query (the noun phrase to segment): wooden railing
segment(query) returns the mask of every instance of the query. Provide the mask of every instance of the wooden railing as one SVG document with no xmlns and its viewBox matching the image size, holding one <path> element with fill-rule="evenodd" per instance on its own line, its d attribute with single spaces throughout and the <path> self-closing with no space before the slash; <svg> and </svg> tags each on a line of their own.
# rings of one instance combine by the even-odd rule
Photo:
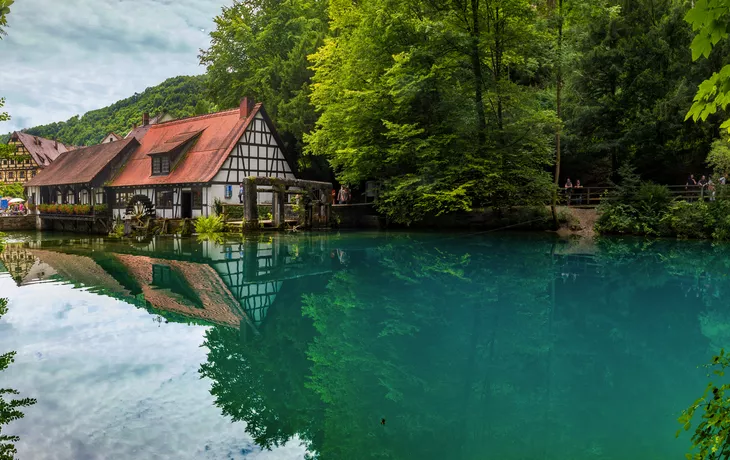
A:
<svg viewBox="0 0 730 460">
<path fill-rule="evenodd" d="M 559 204 L 577 207 L 593 207 L 597 206 L 605 199 L 607 194 L 615 190 L 615 187 L 584 187 L 568 189 L 561 189 L 559 192 Z M 671 185 L 667 187 L 675 200 L 693 201 L 705 199 L 707 200 L 712 199 L 712 191 L 706 186 L 697 186 Z M 715 185 L 716 191 L 719 186 Z"/>
</svg>

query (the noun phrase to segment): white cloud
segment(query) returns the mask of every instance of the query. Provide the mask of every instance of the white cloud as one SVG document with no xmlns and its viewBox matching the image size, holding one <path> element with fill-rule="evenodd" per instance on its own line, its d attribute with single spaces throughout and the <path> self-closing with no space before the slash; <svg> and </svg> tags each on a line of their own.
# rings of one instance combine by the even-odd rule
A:
<svg viewBox="0 0 730 460">
<path fill-rule="evenodd" d="M 155 85 L 170 77 L 203 73 L 205 69 L 198 65 L 199 50 L 209 45 L 207 32 L 213 28 L 213 18 L 229 0 L 22 0 L 12 5 L 7 36 L 0 43 L 0 96 L 7 98 L 6 109 L 14 119 L 0 124 L 0 132 L 5 133 L 13 130 L 67 119 L 76 114 L 103 107 Z"/>
<path fill-rule="evenodd" d="M 20 390 L 23 397 L 36 397 L 39 403 L 25 410 L 26 417 L 11 424 L 7 433 L 20 435 L 19 457 L 43 460 L 72 460 L 115 458 L 234 459 L 302 459 L 305 449 L 295 440 L 275 451 L 262 451 L 245 432 L 243 423 L 233 423 L 221 414 L 209 392 L 211 381 L 199 379 L 198 368 L 206 359 L 207 350 L 201 347 L 206 327 L 177 324 L 156 324 L 147 312 L 117 300 L 74 289 L 70 286 L 51 284 L 17 287 L 6 274 L 0 277 L 0 292 L 10 298 L 9 313 L 0 320 L 0 351 L 17 350 L 16 362 L 3 372 L 2 385 Z"/>
</svg>

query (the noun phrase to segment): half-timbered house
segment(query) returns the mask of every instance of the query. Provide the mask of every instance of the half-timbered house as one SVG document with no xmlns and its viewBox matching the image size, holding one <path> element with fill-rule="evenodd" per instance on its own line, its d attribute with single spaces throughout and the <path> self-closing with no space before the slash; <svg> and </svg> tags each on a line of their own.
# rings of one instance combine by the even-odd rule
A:
<svg viewBox="0 0 730 460">
<path fill-rule="evenodd" d="M 140 141 L 140 145 L 132 154 L 120 172 L 109 184 L 114 196 L 112 205 L 115 218 L 123 216 L 140 203 L 149 213 L 161 218 L 194 218 L 211 214 L 216 199 L 224 203 L 239 203 L 239 185 L 245 178 L 256 176 L 286 179 L 295 179 L 292 169 L 284 154 L 285 148 L 263 106 L 244 99 L 238 109 L 153 124 L 146 124 L 129 134 Z M 258 203 L 271 202 L 271 194 L 264 191 L 258 195 Z"/>
<path fill-rule="evenodd" d="M 74 204 L 94 206 L 103 204 L 107 205 L 109 200 L 108 191 L 105 187 L 106 182 L 118 171 L 132 151 L 139 146 L 139 142 L 132 136 L 131 138 L 96 145 L 65 152 L 57 157 L 54 162 L 25 184 L 28 197 L 31 202 L 37 204 Z"/>
<path fill-rule="evenodd" d="M 8 155 L 4 155 L 0 161 L 0 183 L 25 183 L 54 161 L 60 155 L 69 150 L 67 146 L 57 141 L 44 138 L 19 131 L 12 133 L 7 144 L 16 148 Z"/>
</svg>

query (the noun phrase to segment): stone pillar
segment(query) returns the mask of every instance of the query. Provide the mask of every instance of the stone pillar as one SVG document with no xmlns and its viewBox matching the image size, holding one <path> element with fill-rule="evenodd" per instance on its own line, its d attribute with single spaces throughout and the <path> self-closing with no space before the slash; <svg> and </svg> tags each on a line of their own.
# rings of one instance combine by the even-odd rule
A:
<svg viewBox="0 0 730 460">
<path fill-rule="evenodd" d="M 329 198 L 326 202 L 324 206 L 325 206 L 324 213 L 324 225 L 327 229 L 328 228 L 330 227 L 330 223 L 332 204 L 333 204 L 331 198 Z"/>
<path fill-rule="evenodd" d="M 313 204 L 313 226 L 317 228 L 321 227 L 322 215 L 322 200 L 318 198 Z"/>
<path fill-rule="evenodd" d="M 245 219 L 244 229 L 259 229 L 258 214 L 257 191 L 256 183 L 252 180 L 247 178 L 243 180 L 244 192 L 244 221 Z"/>
<path fill-rule="evenodd" d="M 285 224 L 285 192 L 280 189 L 275 188 L 273 191 L 272 200 L 272 215 L 273 223 L 274 227 L 279 228 Z"/>
</svg>

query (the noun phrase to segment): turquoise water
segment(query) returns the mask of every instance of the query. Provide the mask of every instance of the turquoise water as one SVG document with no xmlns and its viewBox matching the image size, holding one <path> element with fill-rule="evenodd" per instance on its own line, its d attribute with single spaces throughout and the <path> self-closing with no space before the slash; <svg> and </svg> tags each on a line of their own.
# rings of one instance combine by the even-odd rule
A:
<svg viewBox="0 0 730 460">
<path fill-rule="evenodd" d="M 609 239 L 596 242 L 562 240 L 546 235 L 333 234 L 278 236 L 223 244 L 177 239 L 112 242 L 105 239 L 14 234 L 1 258 L 0 295 L 9 298 L 9 311 L 0 321 L 0 352 L 17 350 L 16 362 L 0 375 L 0 387 L 14 388 L 39 401 L 2 432 L 20 436 L 17 446 L 20 459 L 230 459 L 577 459 L 683 459 L 688 439 L 675 439 L 679 412 L 702 394 L 708 379 L 701 366 L 730 341 L 730 247 L 698 243 Z"/>
</svg>

